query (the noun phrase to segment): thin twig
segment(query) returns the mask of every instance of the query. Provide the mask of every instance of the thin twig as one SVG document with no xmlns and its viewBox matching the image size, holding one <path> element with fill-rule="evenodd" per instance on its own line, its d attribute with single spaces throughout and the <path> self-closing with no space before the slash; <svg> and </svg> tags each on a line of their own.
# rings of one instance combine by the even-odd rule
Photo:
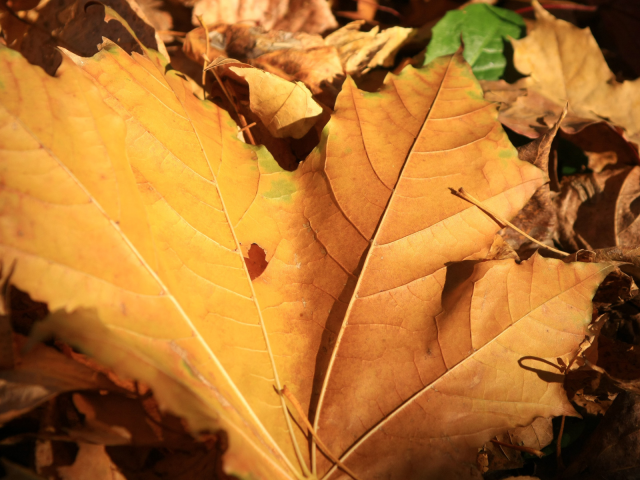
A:
<svg viewBox="0 0 640 480">
<path fill-rule="evenodd" d="M 216 79 L 222 90 L 235 112 L 239 120 L 241 126 L 241 130 L 245 135 L 250 144 L 257 145 L 251 132 L 250 128 L 256 124 L 254 121 L 251 125 L 248 125 L 244 116 L 239 111 L 235 103 L 221 79 L 216 70 L 217 67 L 224 63 L 218 63 L 219 58 L 212 62 L 206 59 L 210 64 L 205 66 L 203 69 L 203 76 L 207 71 L 211 71 Z"/>
<path fill-rule="evenodd" d="M 545 454 L 541 451 L 529 447 L 510 444 L 496 440 L 491 439 L 491 442 L 497 445 L 502 446 L 519 451 L 532 454 L 537 456 L 541 458 Z"/>
<path fill-rule="evenodd" d="M 376 6 L 378 10 L 386 12 L 391 14 L 399 18 L 401 18 L 402 17 L 400 13 L 396 10 L 390 7 L 385 6 L 383 5 L 379 5 L 378 3 L 371 0 L 355 0 L 355 1 L 374 6 Z"/>
<path fill-rule="evenodd" d="M 286 397 L 294 408 L 309 432 L 312 435 L 320 449 L 340 468 L 348 474 L 355 480 L 359 480 L 357 476 L 336 457 L 331 452 L 321 440 L 316 433 L 313 427 L 307 418 L 301 405 L 291 391 L 284 385 L 280 393 Z"/>
<path fill-rule="evenodd" d="M 560 429 L 556 447 L 556 451 L 557 461 L 558 470 L 560 471 L 564 470 L 564 466 L 561 455 L 561 447 L 563 434 L 565 423 L 565 418 L 567 418 L 563 415 L 562 417 Z"/>
<path fill-rule="evenodd" d="M 461 188 L 458 190 L 451 188 L 449 189 L 456 195 L 473 204 L 490 215 L 502 226 L 508 226 L 516 231 L 531 241 L 544 248 L 552 251 L 564 256 L 568 256 L 569 254 L 549 246 L 533 238 L 517 227 L 484 205 L 478 200 L 466 192 Z"/>
<path fill-rule="evenodd" d="M 206 68 L 208 63 L 210 63 L 209 54 L 210 49 L 209 34 L 208 29 L 201 15 L 197 15 L 196 17 L 202 27 L 205 31 L 205 40 L 206 50 L 204 56 L 202 76 L 202 81 L 203 89 L 206 95 L 205 85 L 206 83 Z"/>
</svg>

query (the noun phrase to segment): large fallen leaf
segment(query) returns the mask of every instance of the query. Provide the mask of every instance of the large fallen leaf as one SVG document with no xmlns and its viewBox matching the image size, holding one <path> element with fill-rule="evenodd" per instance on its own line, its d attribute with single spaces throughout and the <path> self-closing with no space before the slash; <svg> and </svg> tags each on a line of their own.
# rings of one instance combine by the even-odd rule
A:
<svg viewBox="0 0 640 480">
<path fill-rule="evenodd" d="M 504 42 L 512 38 L 516 39 L 521 37 L 525 29 L 524 21 L 521 16 L 509 10 L 481 3 L 469 5 L 461 9 L 450 10 L 433 28 L 433 35 L 426 52 L 425 65 L 440 56 L 451 54 L 456 52 L 464 41 L 464 58 L 472 67 L 474 73 L 479 80 L 496 80 L 502 76 L 507 63 L 503 53 L 504 47 Z"/>
<path fill-rule="evenodd" d="M 230 469 L 241 473 L 250 470 L 267 478 L 292 475 L 292 449 L 282 403 L 275 393 L 264 397 L 263 386 L 272 382 L 275 375 L 260 312 L 229 217 L 237 219 L 251 202 L 257 177 L 255 150 L 235 139 L 236 126 L 225 113 L 193 96 L 188 82 L 172 69 L 164 76 L 152 61 L 137 54 L 131 57 L 112 43 L 91 59 L 78 58 L 87 74 L 65 60 L 55 79 L 28 64 L 17 52 L 1 48 L 1 122 L 9 137 L 2 138 L 2 225 L 3 264 L 18 264 L 12 280 L 54 310 L 92 307 L 70 315 L 58 310 L 49 324 L 63 323 L 56 331 L 117 371 L 142 380 L 158 392 L 159 403 L 186 418 L 192 430 L 227 430 L 239 456 L 228 455 Z M 233 171 L 226 200 L 216 179 L 229 174 Z M 91 74 L 105 82 L 101 92 L 90 78 Z M 77 335 L 65 334 L 64 326 Z M 108 97 L 110 88 L 118 95 Z M 269 163 L 268 153 L 260 154 Z"/>
<path fill-rule="evenodd" d="M 637 144 L 640 142 L 640 80 L 617 82 L 593 36 L 588 28 L 581 29 L 565 21 L 555 18 L 534 0 L 533 4 L 537 20 L 533 28 L 525 38 L 513 41 L 514 49 L 514 65 L 522 74 L 530 76 L 510 86 L 490 84 L 485 85 L 485 90 L 509 90 L 513 92 L 520 90 L 529 94 L 515 97 L 512 103 L 505 101 L 501 111 L 501 121 L 514 130 L 526 134 L 539 123 L 538 119 L 542 118 L 546 120 L 550 113 L 557 115 L 568 101 L 569 113 L 561 127 L 572 133 L 590 124 L 605 120 L 625 129 L 627 139 Z"/>
<path fill-rule="evenodd" d="M 464 187 L 502 216 L 511 219 L 546 178 L 539 169 L 519 159 L 469 68 L 459 55 L 439 59 L 423 70 L 405 69 L 400 76 L 389 76 L 379 93 L 362 93 L 348 79 L 318 148 L 294 173 L 281 170 L 266 151 L 237 141 L 236 127 L 224 111 L 193 96 L 188 82 L 151 51 L 152 60 L 108 45 L 91 59 L 74 57 L 80 69 L 66 61 L 53 79 L 11 51 L 0 47 L 2 182 L 0 249 L 3 262 L 17 264 L 11 281 L 55 312 L 37 327 L 58 335 L 115 370 L 148 383 L 160 405 L 184 417 L 193 431 L 225 429 L 230 437 L 224 465 L 229 473 L 260 478 L 301 478 L 308 460 L 303 432 L 292 429 L 277 389 L 286 383 L 315 422 L 332 451 L 366 479 L 378 471 L 393 478 L 473 477 L 475 452 L 489 437 L 509 428 L 529 424 L 537 417 L 572 413 L 553 367 L 525 356 L 567 360 L 578 347 L 591 314 L 590 297 L 608 268 L 598 264 L 564 264 L 536 256 L 519 266 L 511 260 L 483 262 L 501 226 L 476 207 L 451 194 L 449 187 Z M 267 267 L 251 280 L 244 261 L 254 243 L 264 250 Z M 330 464 L 314 450 L 318 473 L 330 472 Z"/>
<path fill-rule="evenodd" d="M 291 137 L 298 139 L 303 137 L 315 124 L 323 110 L 313 98 L 311 93 L 305 85 L 300 82 L 290 82 L 274 75 L 256 68 L 233 67 L 229 69 L 246 80 L 249 85 L 250 97 L 250 108 L 260 119 L 272 135 L 278 138 Z"/>
</svg>

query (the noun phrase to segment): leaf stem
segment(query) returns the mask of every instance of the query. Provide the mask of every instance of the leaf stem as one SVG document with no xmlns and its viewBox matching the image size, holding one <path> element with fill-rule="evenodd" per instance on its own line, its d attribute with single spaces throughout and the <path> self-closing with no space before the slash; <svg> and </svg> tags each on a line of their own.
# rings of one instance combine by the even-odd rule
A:
<svg viewBox="0 0 640 480">
<path fill-rule="evenodd" d="M 331 452 L 327 446 L 320 439 L 306 416 L 302 407 L 292 392 L 284 385 L 280 393 L 287 398 L 298 414 L 306 428 L 315 440 L 320 449 L 340 468 L 348 474 L 355 480 L 359 480 L 357 476 L 335 456 Z"/>
<path fill-rule="evenodd" d="M 205 32 L 205 42 L 206 48 L 204 56 L 202 75 L 202 85 L 206 96 L 205 84 L 206 86 L 206 74 L 207 68 L 206 70 L 207 65 L 210 61 L 209 55 L 210 49 L 209 34 L 208 29 L 201 15 L 195 16 L 201 25 Z"/>
<path fill-rule="evenodd" d="M 558 471 L 564 470 L 564 466 L 561 455 L 562 440 L 564 429 L 566 416 L 563 415 L 562 418 L 557 442 L 556 447 L 557 465 Z"/>
<path fill-rule="evenodd" d="M 238 110 L 234 101 L 216 71 L 216 67 L 219 66 L 218 62 L 222 57 L 219 58 L 212 62 L 206 56 L 205 61 L 205 65 L 203 68 L 203 78 L 207 71 L 211 70 L 227 99 L 233 108 L 239 120 L 241 127 L 241 131 L 246 134 L 246 137 L 251 145 L 257 145 L 251 132 L 250 128 L 256 124 L 256 121 L 249 125 L 248 125 L 245 118 Z M 207 67 L 206 62 L 211 62 Z M 206 28 L 203 23 L 206 32 Z"/>
<path fill-rule="evenodd" d="M 550 250 L 563 256 L 568 256 L 569 254 L 549 246 L 541 242 L 530 236 L 507 220 L 502 217 L 484 205 L 478 200 L 468 193 L 461 187 L 458 191 L 450 187 L 452 193 L 475 205 L 486 213 L 493 217 L 495 221 L 503 226 L 508 226 L 528 239 L 538 245 L 546 249 Z"/>
</svg>

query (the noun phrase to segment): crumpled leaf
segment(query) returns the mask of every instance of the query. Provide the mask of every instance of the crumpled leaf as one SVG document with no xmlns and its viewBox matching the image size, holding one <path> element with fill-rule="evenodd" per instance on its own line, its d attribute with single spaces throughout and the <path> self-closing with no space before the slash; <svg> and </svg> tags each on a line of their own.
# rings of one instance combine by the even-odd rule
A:
<svg viewBox="0 0 640 480">
<path fill-rule="evenodd" d="M 550 130 L 533 141 L 518 148 L 518 155 L 521 160 L 526 161 L 535 165 L 551 177 L 550 182 L 538 188 L 532 197 L 522 210 L 513 218 L 512 223 L 533 238 L 552 247 L 557 236 L 558 218 L 554 200 L 555 196 L 551 189 L 552 184 L 556 189 L 558 183 L 555 163 L 550 156 L 552 143 L 555 138 L 566 110 Z M 528 258 L 539 246 L 511 228 L 507 228 L 501 234 L 511 247 L 518 252 L 521 258 Z"/>
<path fill-rule="evenodd" d="M 229 69 L 247 81 L 249 85 L 250 97 L 250 108 L 260 119 L 272 135 L 278 138 L 291 137 L 298 139 L 303 137 L 314 125 L 322 113 L 322 109 L 313 98 L 311 93 L 302 82 L 290 82 L 270 73 L 254 68 L 231 67 Z"/>
<path fill-rule="evenodd" d="M 514 41 L 514 64 L 517 70 L 528 77 L 520 80 L 507 88 L 514 92 L 519 90 L 527 92 L 527 96 L 519 96 L 512 102 L 505 102 L 501 109 L 501 122 L 518 132 L 531 135 L 531 129 L 535 130 L 539 117 L 549 125 L 547 119 L 551 109 L 557 116 L 565 103 L 569 102 L 569 113 L 561 127 L 568 132 L 575 132 L 592 123 L 605 120 L 624 129 L 626 138 L 636 144 L 640 143 L 640 111 L 637 107 L 640 101 L 640 80 L 617 82 L 614 75 L 609 69 L 602 53 L 589 29 L 581 29 L 565 21 L 555 18 L 534 0 L 533 4 L 537 20 L 534 27 L 524 39 Z M 493 91 L 495 85 L 485 85 L 485 90 Z"/>
<path fill-rule="evenodd" d="M 331 46 L 327 46 L 321 36 L 299 32 L 293 33 L 282 31 L 266 31 L 262 27 L 238 24 L 209 27 L 209 55 L 211 60 L 221 55 L 241 60 L 290 81 L 298 80 L 302 82 L 316 95 L 327 90 L 334 101 L 338 93 L 337 89 L 344 79 L 344 73 L 337 50 Z M 183 44 L 183 50 L 191 59 L 202 65 L 207 48 L 204 27 L 199 27 L 188 33 Z"/>
<path fill-rule="evenodd" d="M 370 69 L 377 67 L 389 67 L 393 66 L 396 54 L 403 45 L 407 43 L 414 36 L 416 31 L 410 28 L 393 27 L 380 31 L 378 25 L 368 32 L 359 32 L 360 28 L 365 22 L 361 20 L 350 23 L 332 33 L 325 38 L 326 44 L 337 48 L 345 72 L 350 75 L 365 73 Z"/>
<path fill-rule="evenodd" d="M 245 21 L 252 21 L 260 24 L 267 30 L 281 30 L 291 32 L 321 33 L 338 25 L 326 0 L 196 0 L 182 0 L 182 3 L 193 4 L 193 25 L 200 25 L 196 17 L 201 16 L 205 24 L 233 24 Z"/>
<path fill-rule="evenodd" d="M 433 27 L 433 36 L 427 48 L 425 65 L 437 57 L 454 53 L 464 42 L 464 58 L 471 65 L 476 78 L 483 80 L 496 80 L 502 76 L 506 66 L 506 59 L 503 53 L 504 47 L 504 42 L 510 38 L 517 39 L 523 36 L 525 28 L 524 21 L 521 16 L 509 10 L 481 3 L 469 5 L 461 9 L 451 10 Z"/>
<path fill-rule="evenodd" d="M 567 360 L 578 347 L 591 314 L 591 295 L 609 267 L 597 264 L 568 264 L 535 256 L 518 266 L 512 259 L 484 262 L 500 226 L 478 208 L 451 194 L 449 187 L 464 187 L 504 217 L 511 219 L 546 178 L 538 168 L 520 160 L 497 120 L 496 107 L 484 101 L 479 85 L 460 55 L 441 58 L 421 71 L 407 66 L 399 76 L 389 76 L 379 93 L 363 93 L 347 80 L 319 146 L 295 172 L 282 171 L 265 150 L 235 140 L 236 127 L 221 109 L 192 95 L 189 83 L 149 51 L 152 60 L 108 44 L 96 57 L 74 59 L 83 71 L 66 61 L 55 79 L 28 65 L 18 54 L 1 47 L 0 89 L 1 123 L 17 127 L 0 129 L 3 147 L 1 249 L 3 262 L 17 262 L 12 281 L 54 312 L 35 329 L 55 334 L 122 374 L 139 379 L 152 388 L 160 406 L 182 415 L 194 431 L 225 429 L 230 437 L 224 465 L 228 473 L 261 478 L 302 478 L 292 441 L 307 445 L 303 432 L 290 429 L 283 401 L 276 392 L 285 382 L 318 426 L 318 432 L 336 455 L 365 478 L 376 471 L 402 478 L 474 477 L 475 452 L 490 436 L 540 417 L 572 413 L 554 368 L 543 362 L 518 364 L 524 355 Z M 243 260 L 254 243 L 264 250 L 267 267 L 252 282 Z M 438 407 L 420 402 L 426 397 L 457 411 L 443 418 Z M 320 474 L 331 466 L 316 454 Z M 474 414 L 482 420 L 480 433 L 469 420 Z M 424 426 L 434 428 L 432 440 L 422 435 Z M 469 309 L 486 296 L 486 308 Z M 452 455 L 432 460 L 443 449 Z M 301 461 L 310 461 L 304 447 Z"/>
</svg>

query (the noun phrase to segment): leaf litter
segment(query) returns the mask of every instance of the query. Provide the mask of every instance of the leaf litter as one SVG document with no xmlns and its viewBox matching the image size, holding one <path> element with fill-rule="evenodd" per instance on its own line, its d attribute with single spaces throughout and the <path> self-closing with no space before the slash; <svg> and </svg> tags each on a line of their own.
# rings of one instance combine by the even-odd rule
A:
<svg viewBox="0 0 640 480">
<path fill-rule="evenodd" d="M 640 376 L 635 350 L 638 340 L 638 158 L 633 115 L 633 80 L 615 80 L 591 34 L 553 16 L 534 1 L 527 35 L 514 43 L 513 66 L 528 78 L 479 84 L 475 77 L 497 58 L 493 75 L 511 80 L 510 53 L 503 43 L 525 24 L 517 12 L 473 5 L 459 11 L 442 1 L 443 24 L 421 28 L 389 6 L 362 3 L 341 28 L 325 2 L 202 2 L 168 6 L 169 20 L 156 6 L 107 3 L 108 24 L 99 5 L 10 2 L 2 9 L 1 84 L 2 272 L 4 301 L 0 454 L 7 474 L 25 468 L 50 478 L 378 478 L 506 478 L 511 475 L 574 478 L 638 469 L 623 456 L 637 447 L 634 433 L 616 438 L 622 418 L 631 418 Z M 553 75 L 566 76 L 576 58 L 563 54 L 560 65 L 548 43 L 554 29 L 560 51 L 578 37 L 589 45 L 579 53 L 594 72 L 576 74 L 581 81 L 598 72 L 589 99 L 571 88 L 555 93 Z M 434 54 L 450 19 L 481 10 L 512 23 L 514 31 L 463 25 L 463 47 Z M 30 461 L 15 453 L 34 449 Z"/>
</svg>

